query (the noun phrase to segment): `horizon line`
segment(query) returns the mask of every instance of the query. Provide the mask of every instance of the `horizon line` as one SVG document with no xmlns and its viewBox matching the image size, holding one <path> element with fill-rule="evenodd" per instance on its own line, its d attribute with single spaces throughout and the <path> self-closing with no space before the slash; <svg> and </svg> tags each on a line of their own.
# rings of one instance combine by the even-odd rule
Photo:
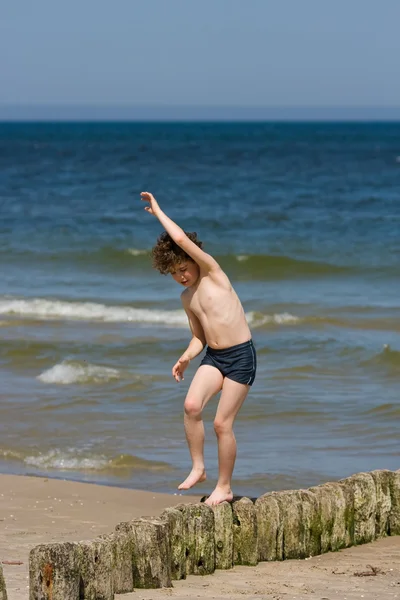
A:
<svg viewBox="0 0 400 600">
<path fill-rule="evenodd" d="M 256 122 L 269 121 L 392 121 L 400 121 L 400 106 L 308 106 L 302 105 L 278 106 L 214 105 L 167 105 L 93 104 L 0 104 L 0 122 L 27 121 L 35 122 L 76 121 L 108 121 L 159 122 L 172 121 L 189 122 L 204 121 L 252 121 Z"/>
</svg>

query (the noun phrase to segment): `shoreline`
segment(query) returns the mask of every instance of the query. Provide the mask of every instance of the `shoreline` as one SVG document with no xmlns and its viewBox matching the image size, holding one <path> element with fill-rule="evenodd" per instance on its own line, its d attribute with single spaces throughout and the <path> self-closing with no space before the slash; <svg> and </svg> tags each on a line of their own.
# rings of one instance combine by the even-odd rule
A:
<svg viewBox="0 0 400 600">
<path fill-rule="evenodd" d="M 164 508 L 184 502 L 197 502 L 201 496 L 165 494 L 78 482 L 21 475 L 0 475 L 0 560 L 23 564 L 2 564 L 9 600 L 28 600 L 28 556 L 31 548 L 42 543 L 91 539 L 103 533 L 111 533 L 118 522 L 141 516 L 158 516 Z M 345 597 L 349 600 L 363 597 L 367 600 L 378 597 L 382 600 L 400 598 L 400 536 L 389 537 L 361 546 L 356 546 L 339 552 L 320 555 L 309 559 L 259 563 L 257 567 L 236 567 L 229 571 L 217 571 L 212 575 L 202 577 L 193 575 L 182 581 L 173 581 L 173 589 L 141 590 L 115 597 L 128 600 L 141 599 L 164 600 L 171 597 L 180 600 L 194 597 L 239 599 L 244 596 L 278 600 L 298 599 L 311 597 L 315 600 L 322 598 Z M 356 572 L 368 572 L 368 564 L 382 571 L 375 577 L 354 576 Z"/>
<path fill-rule="evenodd" d="M 162 491 L 154 491 L 151 489 L 145 488 L 137 488 L 133 487 L 129 484 L 124 484 L 123 480 L 116 482 L 109 480 L 102 481 L 99 479 L 88 480 L 78 476 L 69 476 L 69 472 L 55 469 L 51 469 L 50 473 L 42 472 L 39 471 L 30 473 L 25 470 L 21 469 L 21 473 L 16 470 L 0 470 L 0 477 L 7 476 L 24 477 L 38 479 L 44 479 L 77 483 L 104 487 L 117 488 L 123 490 L 139 491 L 149 493 L 174 496 L 174 492 Z M 64 472 L 68 475 L 63 475 Z"/>
</svg>

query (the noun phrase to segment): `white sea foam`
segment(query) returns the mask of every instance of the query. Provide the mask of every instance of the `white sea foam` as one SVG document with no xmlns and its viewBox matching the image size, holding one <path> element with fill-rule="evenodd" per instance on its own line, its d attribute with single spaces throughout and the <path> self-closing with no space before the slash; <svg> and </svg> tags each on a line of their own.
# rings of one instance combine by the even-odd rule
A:
<svg viewBox="0 0 400 600">
<path fill-rule="evenodd" d="M 251 312 L 246 315 L 250 324 L 254 327 L 259 327 L 268 324 L 284 325 L 288 325 L 300 322 L 300 318 L 287 312 L 278 314 L 266 315 L 261 313 Z"/>
<path fill-rule="evenodd" d="M 146 255 L 148 252 L 147 250 L 131 248 L 128 248 L 127 251 L 130 254 L 134 256 Z"/>
<path fill-rule="evenodd" d="M 20 452 L 12 450 L 6 449 L 0 449 L 0 456 L 8 460 L 20 460 L 22 459 L 22 455 Z"/>
<path fill-rule="evenodd" d="M 108 457 L 101 453 L 97 453 L 92 444 L 88 443 L 84 447 L 78 448 L 74 447 L 60 448 L 53 448 L 35 455 L 30 453 L 19 452 L 0 448 L 0 457 L 9 460 L 16 460 L 30 466 L 42 469 L 71 470 L 81 471 L 94 470 L 100 471 L 104 470 L 127 469 L 152 470 L 164 470 L 169 469 L 169 465 L 166 463 L 148 460 L 129 454 L 122 454 Z"/>
<path fill-rule="evenodd" d="M 296 323 L 300 321 L 300 318 L 296 316 L 289 313 L 284 313 L 280 314 L 275 314 L 271 316 L 272 323 L 273 322 L 277 324 L 285 324 Z"/>
<path fill-rule="evenodd" d="M 127 306 L 107 306 L 99 303 L 83 302 L 70 302 L 37 298 L 28 300 L 22 299 L 0 299 L 0 315 L 15 315 L 45 319 L 81 320 L 90 321 L 158 323 L 176 326 L 186 326 L 187 318 L 183 310 L 168 311 L 153 309 L 140 309 Z"/>
<path fill-rule="evenodd" d="M 35 456 L 29 456 L 24 459 L 24 462 L 28 465 L 43 468 L 49 468 L 65 470 L 96 470 L 105 468 L 108 463 L 107 457 L 100 456 L 92 457 L 79 455 L 83 452 L 74 448 L 70 448 L 65 450 L 55 449 L 50 450 L 46 453 Z"/>
<path fill-rule="evenodd" d="M 72 302 L 42 299 L 4 299 L 0 300 L 0 315 L 17 315 L 21 317 L 48 320 L 52 319 L 65 320 L 99 321 L 108 322 L 132 322 L 165 325 L 175 327 L 187 327 L 187 318 L 184 310 L 167 310 L 135 308 L 127 306 L 108 306 L 100 303 L 82 302 Z M 280 325 L 292 324 L 300 321 L 300 318 L 289 313 L 265 314 L 252 311 L 246 314 L 250 325 L 258 327 L 268 323 L 274 323 Z"/>
<path fill-rule="evenodd" d="M 250 258 L 249 257 L 248 255 L 237 255 L 236 258 L 237 261 L 242 262 L 246 261 Z"/>
<path fill-rule="evenodd" d="M 56 365 L 40 374 L 37 378 L 44 383 L 65 385 L 77 383 L 103 383 L 120 378 L 120 372 L 116 369 L 85 363 L 63 361 L 62 363 Z"/>
</svg>

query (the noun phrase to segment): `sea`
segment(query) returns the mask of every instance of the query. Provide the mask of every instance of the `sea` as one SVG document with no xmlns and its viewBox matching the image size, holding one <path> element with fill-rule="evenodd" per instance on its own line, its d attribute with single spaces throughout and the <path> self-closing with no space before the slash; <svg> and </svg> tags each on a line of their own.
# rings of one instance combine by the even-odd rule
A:
<svg viewBox="0 0 400 600">
<path fill-rule="evenodd" d="M 191 338 L 180 300 L 181 286 L 152 268 L 150 251 L 162 229 L 157 219 L 145 212 L 140 191 L 151 191 L 164 211 L 186 231 L 194 231 L 226 272 L 243 303 L 258 355 L 258 375 L 234 426 L 239 450 L 232 484 L 234 493 L 255 497 L 271 490 L 305 487 L 368 470 L 400 468 L 400 123 L 145 122 L 0 123 L 0 472 L 85 481 L 116 486 L 174 493 L 191 468 L 183 427 L 183 400 L 201 357 L 195 359 L 179 385 L 170 372 Z M 211 492 L 217 477 L 217 449 L 213 423 L 218 397 L 205 408 L 207 481 L 197 488 L 200 494 Z"/>
</svg>

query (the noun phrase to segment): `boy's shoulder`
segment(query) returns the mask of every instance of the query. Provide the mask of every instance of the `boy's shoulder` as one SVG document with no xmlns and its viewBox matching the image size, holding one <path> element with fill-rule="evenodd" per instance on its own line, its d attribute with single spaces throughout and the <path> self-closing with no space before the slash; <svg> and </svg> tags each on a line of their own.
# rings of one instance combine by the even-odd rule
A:
<svg viewBox="0 0 400 600">
<path fill-rule="evenodd" d="M 184 290 L 183 290 L 180 296 L 182 303 L 183 304 L 185 305 L 189 300 L 189 295 L 190 293 L 188 288 Z"/>
</svg>

